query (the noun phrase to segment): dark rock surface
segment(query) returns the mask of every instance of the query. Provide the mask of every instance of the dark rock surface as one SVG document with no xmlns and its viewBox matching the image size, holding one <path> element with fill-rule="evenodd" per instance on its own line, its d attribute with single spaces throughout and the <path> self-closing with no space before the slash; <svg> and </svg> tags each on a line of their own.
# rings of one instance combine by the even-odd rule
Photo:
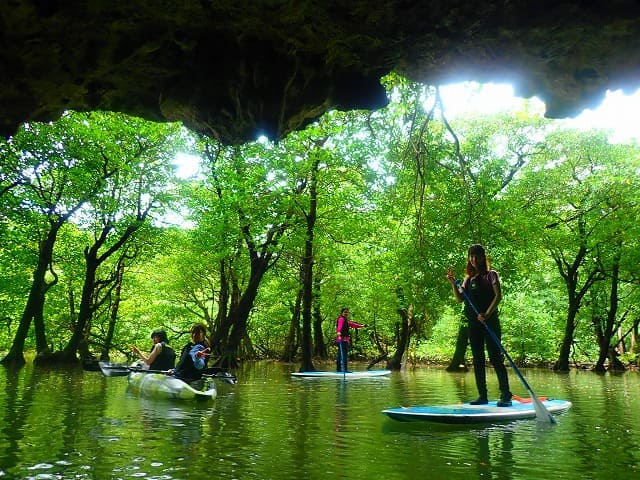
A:
<svg viewBox="0 0 640 480">
<path fill-rule="evenodd" d="M 640 3 L 635 0 L 501 0 L 435 0 L 431 1 L 373 0 L 226 1 L 214 0 L 32 0 L 0 0 L 0 133 L 10 136 L 23 121 L 56 119 L 65 109 L 120 111 L 154 120 L 179 120 L 191 128 L 231 144 L 253 139 L 259 131 L 275 138 L 308 124 L 328 109 L 378 108 L 387 102 L 378 78 L 393 70 L 415 80 L 434 85 L 456 80 L 510 81 L 522 97 L 538 96 L 547 104 L 547 116 L 556 118 L 575 115 L 583 108 L 599 105 L 607 89 L 634 89 L 640 87 Z"/>
</svg>

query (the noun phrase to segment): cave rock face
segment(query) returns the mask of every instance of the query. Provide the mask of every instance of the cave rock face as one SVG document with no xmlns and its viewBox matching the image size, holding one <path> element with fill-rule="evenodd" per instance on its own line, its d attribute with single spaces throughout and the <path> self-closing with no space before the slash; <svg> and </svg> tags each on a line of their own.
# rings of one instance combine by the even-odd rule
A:
<svg viewBox="0 0 640 480">
<path fill-rule="evenodd" d="M 640 3 L 635 0 L 580 1 L 544 0 L 444 0 L 422 1 L 390 0 L 301 0 L 297 1 L 133 0 L 122 1 L 0 0 L 0 132 L 9 136 L 25 121 L 53 120 L 67 109 L 119 111 L 157 121 L 180 121 L 192 129 L 231 144 L 254 139 L 259 133 L 278 139 L 318 118 L 329 109 L 376 109 L 387 104 L 380 78 L 391 71 L 433 85 L 465 80 L 512 82 L 519 96 L 538 96 L 547 104 L 547 116 L 556 118 L 575 115 L 583 108 L 597 106 L 607 89 L 634 89 L 640 87 Z"/>
</svg>

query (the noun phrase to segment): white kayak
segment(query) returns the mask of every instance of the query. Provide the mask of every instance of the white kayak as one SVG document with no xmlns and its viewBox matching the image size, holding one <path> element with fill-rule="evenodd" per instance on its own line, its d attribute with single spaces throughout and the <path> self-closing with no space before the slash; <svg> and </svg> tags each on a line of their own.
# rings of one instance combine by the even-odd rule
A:
<svg viewBox="0 0 640 480">
<path fill-rule="evenodd" d="M 117 376 L 128 376 L 128 382 L 133 390 L 147 397 L 154 398 L 189 400 L 210 400 L 216 397 L 217 393 L 213 378 L 219 378 L 230 383 L 236 383 L 236 377 L 227 372 L 210 372 L 210 368 L 200 381 L 196 382 L 192 385 L 165 373 L 160 371 L 150 371 L 142 368 L 138 362 L 130 366 L 126 365 L 108 362 L 98 362 L 103 375 L 110 377 Z"/>
<path fill-rule="evenodd" d="M 128 381 L 132 389 L 147 397 L 167 399 L 192 400 L 210 400 L 215 398 L 217 394 L 216 388 L 212 379 L 208 378 L 203 378 L 200 382 L 203 388 L 194 388 L 194 386 L 172 376 L 161 373 L 147 373 L 143 371 L 131 371 L 128 376 Z"/>
<path fill-rule="evenodd" d="M 351 371 L 347 372 L 325 371 L 317 371 L 295 372 L 290 374 L 295 377 L 312 378 L 323 378 L 346 379 L 355 379 L 377 377 L 390 375 L 391 370 L 366 370 L 362 371 Z"/>
<path fill-rule="evenodd" d="M 462 424 L 483 423 L 531 418 L 536 418 L 535 408 L 530 399 L 524 399 L 520 401 L 513 399 L 511 407 L 498 407 L 495 401 L 485 405 L 473 405 L 466 403 L 436 406 L 421 406 L 399 407 L 386 409 L 381 412 L 395 420 L 402 421 L 421 421 Z M 571 402 L 563 400 L 545 400 L 541 402 L 550 413 L 557 413 L 567 410 L 572 406 Z"/>
</svg>

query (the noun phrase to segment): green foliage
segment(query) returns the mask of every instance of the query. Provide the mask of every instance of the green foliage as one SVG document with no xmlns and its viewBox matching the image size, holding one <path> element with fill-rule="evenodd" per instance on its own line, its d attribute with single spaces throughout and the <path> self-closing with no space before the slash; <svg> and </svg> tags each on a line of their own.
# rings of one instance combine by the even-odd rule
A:
<svg viewBox="0 0 640 480">
<path fill-rule="evenodd" d="M 466 322 L 461 308 L 458 304 L 443 306 L 442 314 L 433 328 L 429 337 L 422 339 L 420 338 L 416 340 L 417 346 L 412 354 L 413 360 L 419 362 L 447 363 L 451 358 L 454 352 L 456 339 L 461 323 Z"/>
<path fill-rule="evenodd" d="M 391 101 L 387 108 L 374 112 L 329 112 L 317 122 L 276 144 L 264 140 L 232 147 L 190 134 L 175 124 L 160 125 L 134 118 L 100 112 L 68 114 L 52 124 L 27 124 L 15 138 L 0 141 L 0 293 L 5 317 L 0 324 L 0 349 L 10 343 L 27 293 L 47 215 L 61 215 L 82 204 L 59 234 L 52 264 L 60 282 L 48 292 L 45 313 L 49 338 L 56 348 L 68 339 L 83 282 L 83 252 L 107 227 L 110 236 L 104 248 L 114 245 L 119 232 L 138 221 L 147 208 L 153 223 L 142 228 L 125 251 L 129 253 L 113 347 L 125 354 L 129 344 L 147 345 L 151 329 L 164 326 L 176 348 L 186 340 L 184 333 L 195 320 L 215 326 L 221 309 L 222 279 L 227 277 L 236 296 L 246 290 L 255 258 L 269 254 L 270 268 L 261 281 L 249 318 L 248 333 L 256 355 L 274 357 L 282 354 L 300 284 L 300 268 L 309 234 L 305 227 L 312 200 L 317 201 L 317 219 L 313 231 L 315 290 L 326 345 L 332 349 L 336 318 L 343 305 L 351 308 L 353 319 L 368 326 L 358 333 L 355 351 L 370 357 L 380 354 L 372 334 L 391 355 L 395 347 L 401 308 L 412 310 L 410 360 L 447 362 L 454 348 L 461 316 L 444 276 L 449 266 L 462 278 L 469 244 L 484 243 L 503 282 L 502 324 L 504 346 L 519 363 L 536 364 L 554 361 L 563 340 L 570 294 L 564 274 L 582 246 L 587 252 L 580 264 L 579 279 L 593 271 L 598 274 L 576 316 L 572 355 L 578 361 L 592 361 L 598 350 L 591 320 L 610 311 L 608 279 L 619 256 L 621 277 L 619 319 L 621 332 L 630 330 L 637 316 L 638 249 L 638 171 L 640 150 L 636 144 L 612 145 L 604 132 L 580 132 L 563 129 L 529 112 L 447 120 L 437 90 L 390 74 L 385 80 Z M 175 178 L 172 165 L 178 151 L 200 155 L 202 175 L 186 180 Z M 112 298 L 106 294 L 91 326 L 95 349 L 106 334 Z M 182 228 L 167 227 L 170 212 L 179 212 L 187 220 Z M 100 267 L 99 279 L 107 279 L 117 265 L 115 256 Z M 118 171 L 98 182 L 99 172 Z M 314 183 L 318 196 L 310 195 Z"/>
</svg>

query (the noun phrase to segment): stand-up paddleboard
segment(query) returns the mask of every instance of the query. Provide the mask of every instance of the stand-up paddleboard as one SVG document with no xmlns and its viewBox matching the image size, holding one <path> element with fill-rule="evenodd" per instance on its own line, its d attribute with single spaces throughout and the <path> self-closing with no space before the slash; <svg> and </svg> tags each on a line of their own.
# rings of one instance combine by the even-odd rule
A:
<svg viewBox="0 0 640 480">
<path fill-rule="evenodd" d="M 296 372 L 290 374 L 295 377 L 314 378 L 323 378 L 354 379 L 376 377 L 389 375 L 392 370 L 366 370 L 364 371 L 350 371 L 345 373 L 333 371 L 318 371 Z"/>
<path fill-rule="evenodd" d="M 485 405 L 472 405 L 468 403 L 438 406 L 419 406 L 390 408 L 381 411 L 394 420 L 403 421 L 423 421 L 455 424 L 482 423 L 532 418 L 537 417 L 533 402 L 524 400 L 513 400 L 511 407 L 498 407 L 495 401 Z M 572 406 L 571 402 L 563 400 L 548 400 L 541 401 L 550 413 L 557 413 L 567 410 Z"/>
</svg>

